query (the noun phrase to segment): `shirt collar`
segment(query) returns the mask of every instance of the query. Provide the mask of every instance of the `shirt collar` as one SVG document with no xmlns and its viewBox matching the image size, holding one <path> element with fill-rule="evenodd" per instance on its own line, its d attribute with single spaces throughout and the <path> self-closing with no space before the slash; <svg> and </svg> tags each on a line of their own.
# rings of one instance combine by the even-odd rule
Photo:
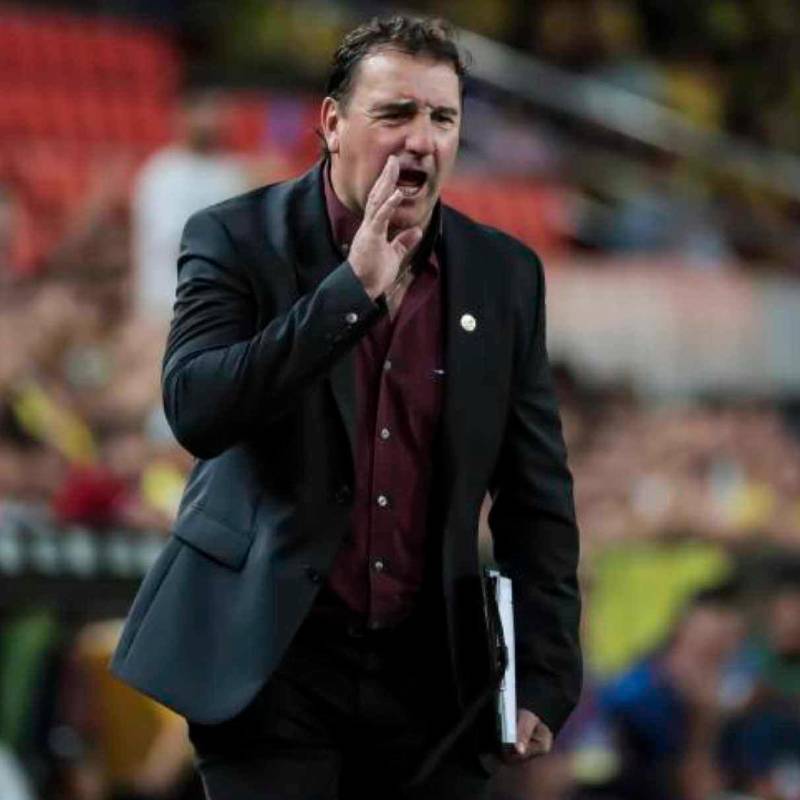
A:
<svg viewBox="0 0 800 800">
<path fill-rule="evenodd" d="M 347 256 L 350 244 L 361 224 L 362 217 L 345 206 L 335 192 L 330 177 L 330 159 L 323 166 L 323 179 L 326 207 L 334 243 L 343 256 Z M 437 201 L 431 219 L 415 256 L 415 270 L 427 267 L 439 274 L 439 260 L 436 253 L 441 237 L 441 203 Z"/>
</svg>

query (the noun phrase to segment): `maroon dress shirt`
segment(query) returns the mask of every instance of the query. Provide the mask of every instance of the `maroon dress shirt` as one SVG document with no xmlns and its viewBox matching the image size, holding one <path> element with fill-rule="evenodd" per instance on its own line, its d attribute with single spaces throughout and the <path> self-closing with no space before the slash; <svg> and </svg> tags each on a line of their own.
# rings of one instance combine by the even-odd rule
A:
<svg viewBox="0 0 800 800">
<path fill-rule="evenodd" d="M 373 629 L 395 625 L 410 614 L 422 585 L 434 438 L 441 412 L 444 381 L 440 266 L 431 243 L 437 231 L 428 232 L 414 267 L 415 275 L 402 300 L 394 319 L 384 313 L 363 337 L 356 348 L 356 395 L 357 401 L 354 502 L 351 536 L 342 543 L 327 581 L 328 589 Z M 344 206 L 337 197 L 325 170 L 325 193 L 327 209 L 335 244 L 345 255 L 362 219 Z"/>
</svg>

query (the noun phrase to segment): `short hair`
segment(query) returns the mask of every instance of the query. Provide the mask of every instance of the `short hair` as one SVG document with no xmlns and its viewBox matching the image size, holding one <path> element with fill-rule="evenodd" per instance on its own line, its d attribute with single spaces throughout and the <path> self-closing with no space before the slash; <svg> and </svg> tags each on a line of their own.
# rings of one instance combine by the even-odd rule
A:
<svg viewBox="0 0 800 800">
<path fill-rule="evenodd" d="M 713 608 L 721 610 L 740 610 L 742 606 L 743 594 L 743 588 L 741 578 L 734 574 L 722 579 L 715 583 L 698 589 L 688 598 L 685 608 L 689 611 L 700 608 Z"/>
<path fill-rule="evenodd" d="M 449 63 L 458 77 L 462 91 L 468 68 L 466 61 L 456 44 L 452 25 L 440 18 L 414 17 L 403 15 L 381 18 L 376 17 L 360 25 L 346 34 L 334 54 L 326 87 L 326 94 L 346 106 L 353 88 L 353 80 L 358 66 L 365 57 L 383 49 L 389 49 L 415 56 L 427 57 L 437 61 Z"/>
</svg>

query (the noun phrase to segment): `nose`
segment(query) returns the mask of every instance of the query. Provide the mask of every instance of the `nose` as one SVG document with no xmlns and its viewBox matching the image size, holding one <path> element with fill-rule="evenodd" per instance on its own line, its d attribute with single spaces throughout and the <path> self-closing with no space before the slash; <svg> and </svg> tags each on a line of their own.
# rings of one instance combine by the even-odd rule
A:
<svg viewBox="0 0 800 800">
<path fill-rule="evenodd" d="M 434 152 L 435 145 L 433 126 L 432 122 L 428 116 L 424 114 L 418 114 L 411 123 L 407 130 L 406 139 L 406 150 L 417 155 L 428 155 Z"/>
</svg>

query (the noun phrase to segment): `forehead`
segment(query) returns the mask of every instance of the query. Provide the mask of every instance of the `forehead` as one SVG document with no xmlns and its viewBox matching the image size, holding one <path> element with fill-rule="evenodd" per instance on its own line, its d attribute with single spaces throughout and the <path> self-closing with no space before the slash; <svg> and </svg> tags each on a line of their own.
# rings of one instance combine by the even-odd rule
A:
<svg viewBox="0 0 800 800">
<path fill-rule="evenodd" d="M 392 49 L 384 48 L 368 54 L 357 66 L 352 89 L 351 103 L 361 107 L 367 107 L 383 102 L 401 100 L 411 100 L 434 107 L 441 106 L 460 108 L 460 85 L 458 76 L 450 63 L 435 60 L 427 56 L 415 56 Z"/>
<path fill-rule="evenodd" d="M 700 626 L 711 626 L 728 625 L 737 622 L 740 618 L 740 612 L 734 607 L 719 605 L 704 605 L 695 609 L 692 615 L 695 625 Z"/>
</svg>

